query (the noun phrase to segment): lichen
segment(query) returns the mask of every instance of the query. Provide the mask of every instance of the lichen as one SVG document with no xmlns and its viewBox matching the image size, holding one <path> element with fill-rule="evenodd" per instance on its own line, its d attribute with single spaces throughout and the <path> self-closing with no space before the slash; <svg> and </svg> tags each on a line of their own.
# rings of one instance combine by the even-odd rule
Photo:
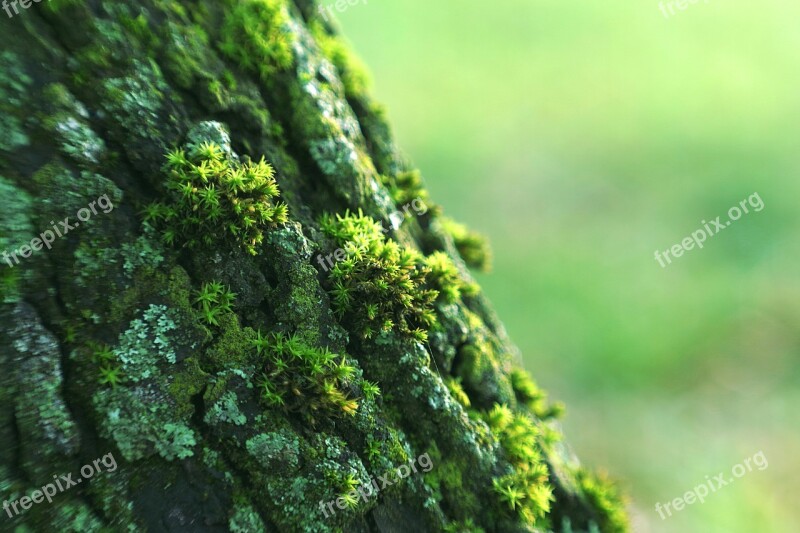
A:
<svg viewBox="0 0 800 533">
<path fill-rule="evenodd" d="M 205 415 L 205 423 L 212 424 L 222 422 L 240 426 L 247 423 L 247 416 L 240 411 L 236 394 L 232 391 L 228 391 L 208 409 Z"/>
</svg>

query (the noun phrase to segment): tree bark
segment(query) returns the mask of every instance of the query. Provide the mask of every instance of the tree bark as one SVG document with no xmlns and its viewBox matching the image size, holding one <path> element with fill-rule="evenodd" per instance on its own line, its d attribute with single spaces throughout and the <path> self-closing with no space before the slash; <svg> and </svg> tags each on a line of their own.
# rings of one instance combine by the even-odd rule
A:
<svg viewBox="0 0 800 533">
<path fill-rule="evenodd" d="M 0 18 L 4 44 L 0 59 L 0 287 L 0 491 L 10 506 L 0 517 L 1 529 L 88 531 L 623 531 L 624 509 L 614 485 L 582 468 L 559 437 L 557 413 L 521 368 L 520 356 L 467 269 L 487 262 L 481 239 L 448 222 L 427 196 L 409 162 L 399 153 L 380 107 L 369 96 L 361 69 L 312 0 L 141 1 L 51 0 Z M 355 252 L 357 238 L 335 233 L 358 218 L 359 211 L 385 228 L 371 246 Z M 274 169 L 277 191 L 254 200 L 248 185 L 262 156 Z M 22 500 L 69 474 L 75 482 L 40 502 Z M 389 239 L 418 254 L 409 266 L 397 267 Z M 200 217 L 214 200 L 191 195 L 222 195 L 223 213 Z M 287 221 L 274 212 L 279 204 L 288 207 Z M 245 185 L 231 186 L 232 175 L 244 176 Z M 346 222 L 327 221 L 324 214 L 340 214 Z M 351 259 L 354 273 L 340 272 Z"/>
</svg>

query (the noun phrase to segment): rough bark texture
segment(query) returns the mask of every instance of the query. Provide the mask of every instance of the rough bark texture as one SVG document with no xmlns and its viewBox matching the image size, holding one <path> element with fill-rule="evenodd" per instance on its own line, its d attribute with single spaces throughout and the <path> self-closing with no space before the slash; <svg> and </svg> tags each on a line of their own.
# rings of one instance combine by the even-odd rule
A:
<svg viewBox="0 0 800 533">
<path fill-rule="evenodd" d="M 396 147 L 380 109 L 365 91 L 363 73 L 311 0 L 140 1 L 52 0 L 0 19 L 0 253 L 16 251 L 39 235 L 53 241 L 2 259 L 0 279 L 0 497 L 11 502 L 67 473 L 80 480 L 80 467 L 106 457 L 95 475 L 28 509 L 0 514 L 0 531 L 82 531 L 620 531 L 626 518 L 614 486 L 581 468 L 558 437 L 556 413 L 520 366 L 519 355 L 466 269 L 487 259 L 481 240 L 443 218 Z M 223 200 L 230 213 L 199 222 L 209 198 L 228 185 L 180 190 L 180 181 L 213 165 L 223 181 L 264 157 L 274 167 L 279 194 L 259 203 L 236 190 Z M 288 221 L 269 210 L 288 205 Z M 273 214 L 249 219 L 253 206 Z M 386 231 L 369 230 L 370 219 L 382 224 Z M 349 223 L 370 235 L 347 233 Z"/>
</svg>

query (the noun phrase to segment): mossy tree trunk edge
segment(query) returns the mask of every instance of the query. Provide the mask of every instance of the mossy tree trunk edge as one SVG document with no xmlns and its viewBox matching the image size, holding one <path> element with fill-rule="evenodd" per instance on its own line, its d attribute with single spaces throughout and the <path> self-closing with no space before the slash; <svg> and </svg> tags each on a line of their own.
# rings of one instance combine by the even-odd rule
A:
<svg viewBox="0 0 800 533">
<path fill-rule="evenodd" d="M 521 357 L 468 269 L 489 267 L 490 252 L 483 238 L 448 218 L 427 194 L 420 173 L 398 152 L 382 108 L 370 97 L 365 70 L 312 0 L 146 0 L 132 4 L 111 0 L 52 0 L 0 19 L 4 43 L 0 58 L 0 487 L 11 507 L 0 515 L 1 531 L 178 531 L 401 532 L 627 531 L 623 499 L 614 484 L 582 467 L 563 441 L 557 420 L 560 413 L 522 367 Z M 22 505 L 22 499 L 67 473 L 81 481 L 46 500 Z M 81 466 L 95 464 L 93 476 L 81 476 Z"/>
</svg>

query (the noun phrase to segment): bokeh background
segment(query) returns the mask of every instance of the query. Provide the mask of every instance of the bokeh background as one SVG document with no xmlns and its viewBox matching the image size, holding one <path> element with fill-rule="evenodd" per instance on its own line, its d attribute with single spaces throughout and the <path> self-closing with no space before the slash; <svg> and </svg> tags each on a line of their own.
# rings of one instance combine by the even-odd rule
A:
<svg viewBox="0 0 800 533">
<path fill-rule="evenodd" d="M 387 105 L 400 145 L 423 172 L 434 198 L 451 216 L 490 236 L 495 253 L 493 273 L 478 276 L 539 383 L 567 404 L 566 437 L 585 464 L 609 470 L 629 491 L 636 532 L 795 532 L 800 530 L 800 414 L 800 280 L 798 276 L 800 207 L 800 53 L 800 4 L 787 0 L 703 0 L 665 18 L 657 1 L 493 0 L 371 0 L 337 15 L 346 35 L 372 71 L 376 98 Z M 664 269 L 654 260 L 654 251 L 672 246 L 696 229 L 756 191 L 766 204 Z M 762 450 L 770 466 L 754 471 L 663 521 L 654 508 L 725 471 Z"/>
</svg>

